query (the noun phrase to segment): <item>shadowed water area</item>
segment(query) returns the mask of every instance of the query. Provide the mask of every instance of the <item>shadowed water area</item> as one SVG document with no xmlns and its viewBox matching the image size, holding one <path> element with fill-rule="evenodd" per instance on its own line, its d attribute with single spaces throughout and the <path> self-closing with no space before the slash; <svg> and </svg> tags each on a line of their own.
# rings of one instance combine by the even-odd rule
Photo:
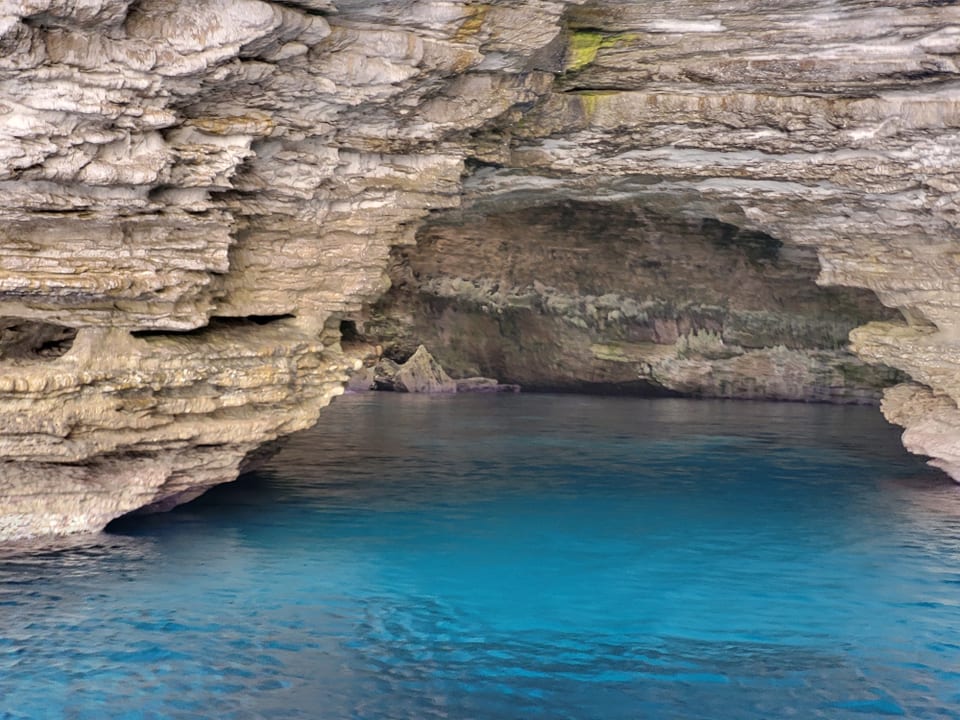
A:
<svg viewBox="0 0 960 720">
<path fill-rule="evenodd" d="M 422 397 L 375 394 L 340 398 L 314 430 L 299 435 L 262 470 L 169 514 L 127 519 L 96 538 L 61 549 L 0 555 L 0 718 L 574 718 L 578 719 L 960 718 L 960 494 L 957 487 L 900 449 L 897 432 L 873 408 L 547 396 Z"/>
</svg>

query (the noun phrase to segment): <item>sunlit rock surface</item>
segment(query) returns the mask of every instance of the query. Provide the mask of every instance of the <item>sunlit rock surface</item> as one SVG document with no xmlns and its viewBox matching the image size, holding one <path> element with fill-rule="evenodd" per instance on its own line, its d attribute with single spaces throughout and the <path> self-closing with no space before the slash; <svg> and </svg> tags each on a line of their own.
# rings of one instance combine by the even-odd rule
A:
<svg viewBox="0 0 960 720">
<path fill-rule="evenodd" d="M 411 243 L 428 213 L 458 208 L 495 216 L 511 208 L 571 201 L 656 208 L 674 224 L 713 221 L 819 255 L 821 284 L 866 287 L 907 320 L 869 325 L 854 342 L 862 358 L 906 371 L 916 384 L 887 392 L 887 416 L 908 426 L 908 444 L 953 471 L 960 385 L 954 381 L 960 283 L 956 245 L 958 165 L 960 9 L 935 2 L 745 2 L 498 2 L 319 0 L 264 2 L 257 0 L 5 0 L 0 7 L 0 439 L 5 467 L 0 479 L 0 538 L 89 530 L 139 506 L 171 506 L 235 475 L 244 458 L 261 443 L 310 425 L 370 349 L 340 342 L 341 321 L 363 322 L 366 307 L 384 291 L 390 248 Z"/>
</svg>

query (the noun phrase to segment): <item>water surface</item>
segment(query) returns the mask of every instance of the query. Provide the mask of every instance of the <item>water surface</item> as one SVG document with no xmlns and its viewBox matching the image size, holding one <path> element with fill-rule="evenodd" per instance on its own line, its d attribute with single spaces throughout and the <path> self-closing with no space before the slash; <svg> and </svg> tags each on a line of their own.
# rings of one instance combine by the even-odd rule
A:
<svg viewBox="0 0 960 720">
<path fill-rule="evenodd" d="M 0 558 L 0 718 L 574 718 L 579 719 L 960 718 L 960 497 L 957 487 L 906 454 L 875 409 L 779 404 L 539 396 L 424 397 L 375 394 L 340 398 L 316 429 L 298 436 L 262 470 L 172 513 L 123 521 L 106 533 L 72 547 Z"/>
</svg>

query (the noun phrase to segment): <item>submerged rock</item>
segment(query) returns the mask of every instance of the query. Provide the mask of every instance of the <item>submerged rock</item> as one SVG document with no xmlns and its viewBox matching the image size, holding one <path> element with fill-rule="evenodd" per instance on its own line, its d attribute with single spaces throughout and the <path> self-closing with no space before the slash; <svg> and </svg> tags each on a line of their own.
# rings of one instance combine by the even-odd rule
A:
<svg viewBox="0 0 960 720">
<path fill-rule="evenodd" d="M 504 384 L 492 378 L 482 377 L 469 377 L 455 380 L 456 388 L 456 392 L 461 393 L 493 393 L 506 392 L 515 393 L 520 392 L 521 386 L 517 384 Z"/>
<path fill-rule="evenodd" d="M 425 393 L 449 393 L 457 391 L 457 383 L 450 378 L 442 367 L 422 344 L 409 359 L 397 368 L 393 378 L 393 390 L 400 392 Z"/>
<path fill-rule="evenodd" d="M 382 358 L 374 368 L 373 379 L 373 389 L 399 392 L 420 393 L 496 392 L 518 392 L 520 388 L 516 385 L 502 385 L 495 379 L 483 377 L 471 377 L 455 380 L 450 377 L 441 365 L 424 346 L 420 345 L 414 353 L 403 363 L 399 364 L 388 358 Z"/>
</svg>

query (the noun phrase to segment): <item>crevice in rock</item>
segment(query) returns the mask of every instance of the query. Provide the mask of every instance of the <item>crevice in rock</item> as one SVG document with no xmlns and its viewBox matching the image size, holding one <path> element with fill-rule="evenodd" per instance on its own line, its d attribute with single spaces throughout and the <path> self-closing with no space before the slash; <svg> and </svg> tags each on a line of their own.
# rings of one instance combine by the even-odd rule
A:
<svg viewBox="0 0 960 720">
<path fill-rule="evenodd" d="M 77 334 L 77 329 L 57 324 L 14 318 L 0 318 L 0 360 L 51 360 L 63 356 L 72 346 Z"/>
<path fill-rule="evenodd" d="M 269 315 L 251 315 L 240 318 L 215 318 L 217 321 L 226 324 L 243 324 L 248 321 L 258 325 L 266 325 L 284 320 L 296 318 L 294 314 L 286 313 L 285 314 Z"/>
<path fill-rule="evenodd" d="M 467 157 L 464 161 L 464 174 L 466 177 L 484 169 L 503 169 L 505 165 L 495 162 L 486 161 L 475 157 Z"/>
<path fill-rule="evenodd" d="M 711 218 L 704 218 L 701 222 L 701 228 L 705 238 L 721 248 L 731 248 L 735 247 L 742 251 L 748 260 L 755 264 L 761 264 L 778 260 L 783 242 L 763 232 L 748 230 Z"/>
<path fill-rule="evenodd" d="M 252 315 L 241 317 L 211 316 L 209 323 L 205 326 L 187 330 L 139 330 L 130 332 L 133 337 L 142 338 L 173 336 L 186 337 L 203 335 L 220 328 L 235 327 L 245 327 L 253 325 L 263 326 L 289 319 L 296 318 L 291 314 L 280 314 L 276 315 Z"/>
<path fill-rule="evenodd" d="M 366 366 L 372 366 L 380 357 L 382 348 L 365 333 L 365 317 L 353 316 L 344 317 L 338 314 L 332 314 L 325 324 L 322 335 L 327 343 L 339 343 L 343 352 L 347 355 L 360 358 Z"/>
<path fill-rule="evenodd" d="M 344 319 L 339 322 L 339 325 L 342 342 L 363 342 L 365 339 L 361 332 L 358 330 L 356 320 Z"/>
<path fill-rule="evenodd" d="M 325 10 L 321 8 L 312 6 L 309 2 L 299 2 L 296 0 L 278 0 L 278 4 L 287 6 L 295 9 L 304 15 L 311 16 L 328 18 L 337 14 L 336 9 Z"/>
</svg>

